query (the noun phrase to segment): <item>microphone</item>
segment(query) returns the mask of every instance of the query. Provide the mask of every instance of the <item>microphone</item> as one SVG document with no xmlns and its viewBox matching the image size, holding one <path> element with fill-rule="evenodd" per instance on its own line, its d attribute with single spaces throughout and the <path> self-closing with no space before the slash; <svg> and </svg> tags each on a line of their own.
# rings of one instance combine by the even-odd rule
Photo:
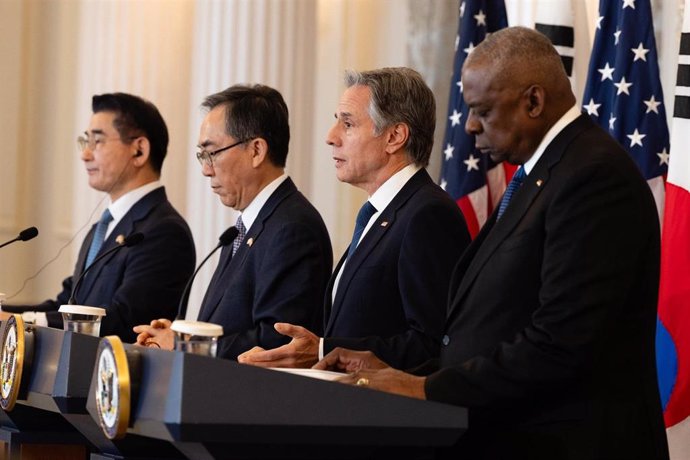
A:
<svg viewBox="0 0 690 460">
<path fill-rule="evenodd" d="M 198 272 L 208 259 L 219 249 L 219 248 L 230 245 L 240 232 L 234 225 L 224 231 L 219 238 L 219 242 L 217 245 L 198 266 L 188 281 L 183 291 L 178 307 L 178 313 L 176 317 L 176 320 L 184 319 L 186 312 L 190 293 L 190 289 L 194 279 Z"/>
<path fill-rule="evenodd" d="M 144 234 L 137 232 L 125 237 L 119 234 L 116 238 L 116 242 L 118 245 L 112 248 L 95 258 L 91 264 L 83 270 L 73 287 L 71 295 L 68 301 L 68 305 L 73 305 L 76 303 L 75 296 L 80 285 L 88 272 L 93 267 L 101 260 L 107 256 L 125 247 L 129 247 L 137 245 L 144 239 Z"/>
<path fill-rule="evenodd" d="M 2 244 L 0 247 L 1 248 L 12 243 L 16 241 L 27 241 L 32 239 L 37 236 L 39 232 L 36 227 L 29 227 L 19 233 L 18 237 Z"/>
</svg>

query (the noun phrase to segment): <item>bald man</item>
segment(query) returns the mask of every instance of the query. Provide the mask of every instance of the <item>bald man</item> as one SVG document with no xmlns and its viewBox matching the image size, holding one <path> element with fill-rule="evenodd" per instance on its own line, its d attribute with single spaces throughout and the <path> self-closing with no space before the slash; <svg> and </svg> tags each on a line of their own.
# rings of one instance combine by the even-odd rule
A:
<svg viewBox="0 0 690 460">
<path fill-rule="evenodd" d="M 462 257 L 451 281 L 448 315 L 440 360 L 428 362 L 408 373 L 393 369 L 370 353 L 338 349 L 329 354 L 315 367 L 355 371 L 343 381 L 394 393 L 469 407 L 469 429 L 454 448 L 454 458 L 483 459 L 667 459 L 668 455 L 655 372 L 654 344 L 659 263 L 659 223 L 652 194 L 630 156 L 604 131 L 578 109 L 559 55 L 545 36 L 528 28 L 512 27 L 492 34 L 467 57 L 462 74 L 464 98 L 470 109 L 465 130 L 476 136 L 476 147 L 495 161 L 521 165 L 515 175 L 525 179 L 509 187 L 503 202 Z"/>
</svg>

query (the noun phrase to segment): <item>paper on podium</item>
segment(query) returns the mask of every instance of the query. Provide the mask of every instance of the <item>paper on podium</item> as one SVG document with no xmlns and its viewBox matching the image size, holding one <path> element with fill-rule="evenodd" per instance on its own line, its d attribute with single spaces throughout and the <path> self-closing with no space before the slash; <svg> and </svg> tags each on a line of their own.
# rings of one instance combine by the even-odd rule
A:
<svg viewBox="0 0 690 460">
<path fill-rule="evenodd" d="M 346 374 L 341 373 L 337 372 L 314 369 L 306 368 L 277 368 L 273 367 L 268 369 L 279 371 L 320 379 L 324 380 L 328 380 L 332 381 L 345 376 Z"/>
</svg>

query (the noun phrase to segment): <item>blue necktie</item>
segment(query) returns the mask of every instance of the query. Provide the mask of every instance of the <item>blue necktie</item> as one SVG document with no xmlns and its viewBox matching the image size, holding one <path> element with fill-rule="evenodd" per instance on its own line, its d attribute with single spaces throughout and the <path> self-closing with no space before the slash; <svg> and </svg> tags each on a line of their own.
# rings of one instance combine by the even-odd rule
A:
<svg viewBox="0 0 690 460">
<path fill-rule="evenodd" d="M 239 215 L 235 225 L 238 230 L 238 236 L 234 239 L 233 244 L 233 248 L 232 255 L 234 256 L 237 251 L 242 243 L 246 235 L 246 228 L 242 220 L 241 216 Z"/>
<path fill-rule="evenodd" d="M 100 250 L 103 244 L 109 223 L 113 220 L 113 218 L 109 210 L 106 208 L 97 224 L 93 239 L 85 263 L 85 268 L 91 265 L 91 264 Z"/>
<path fill-rule="evenodd" d="M 501 200 L 497 217 L 497 221 L 501 217 L 507 208 L 510 201 L 515 192 L 516 192 L 522 183 L 526 175 L 522 166 L 515 171 L 515 172 Z"/>
<path fill-rule="evenodd" d="M 375 207 L 368 201 L 366 201 L 359 211 L 356 220 L 355 227 L 351 243 L 348 252 L 348 259 L 351 257 L 357 246 L 364 230 L 370 219 L 377 211 Z"/>
</svg>

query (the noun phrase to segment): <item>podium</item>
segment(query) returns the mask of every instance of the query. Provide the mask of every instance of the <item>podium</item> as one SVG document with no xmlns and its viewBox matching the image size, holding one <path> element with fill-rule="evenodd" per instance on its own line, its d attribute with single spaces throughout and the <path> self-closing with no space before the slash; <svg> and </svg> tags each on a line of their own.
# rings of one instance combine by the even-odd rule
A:
<svg viewBox="0 0 690 460">
<path fill-rule="evenodd" d="M 98 338 L 65 332 L 60 330 L 31 326 L 34 332 L 34 350 L 32 363 L 25 363 L 22 380 L 27 379 L 28 386 L 25 399 L 18 399 L 12 411 L 0 411 L 0 440 L 6 442 L 9 448 L 9 458 L 30 457 L 21 447 L 51 445 L 51 455 L 57 459 L 56 449 L 72 459 L 76 455 L 87 456 L 86 441 L 76 428 L 63 417 L 61 413 L 70 413 L 88 415 L 85 408 L 86 396 L 90 382 L 90 374 L 79 370 L 92 369 L 98 343 Z M 62 444 L 62 449 L 54 447 Z M 37 455 L 41 456 L 39 448 Z"/>
<path fill-rule="evenodd" d="M 26 458 L 24 448 L 51 445 L 49 454 L 37 453 L 35 458 L 87 458 L 90 451 L 92 459 L 183 458 L 200 459 L 223 458 L 253 459 L 258 458 L 327 458 L 358 459 L 392 455 L 396 458 L 426 458 L 430 448 L 453 445 L 467 427 L 467 413 L 464 408 L 387 394 L 379 391 L 244 365 L 231 361 L 190 354 L 124 345 L 126 352 L 139 355 L 138 391 L 131 405 L 131 421 L 125 437 L 117 440 L 108 439 L 99 427 L 95 398 L 97 383 L 96 360 L 100 338 L 49 328 L 34 327 L 34 351 L 32 363 L 24 372 L 22 380 L 29 378 L 27 391 L 10 412 L 0 411 L 0 439 L 9 443 L 9 458 Z M 61 453 L 56 444 L 74 448 L 68 453 Z"/>
<path fill-rule="evenodd" d="M 467 412 L 465 408 L 399 396 L 364 388 L 240 364 L 236 362 L 179 352 L 173 352 L 125 345 L 126 353 L 140 353 L 139 393 L 133 396 L 130 424 L 124 439 L 135 435 L 169 442 L 189 458 L 370 458 L 390 452 L 397 458 L 417 458 L 430 448 L 453 445 L 467 428 Z M 99 376 L 94 368 L 86 408 L 94 419 L 98 419 L 96 392 Z"/>
<path fill-rule="evenodd" d="M 28 386 L 25 399 L 19 399 L 11 411 L 0 411 L 0 439 L 8 444 L 10 458 L 24 458 L 34 456 L 38 458 L 87 458 L 95 445 L 103 446 L 118 454 L 132 452 L 157 454 L 169 458 L 183 458 L 182 454 L 167 443 L 153 439 L 140 440 L 136 435 L 122 443 L 112 443 L 105 436 L 97 423 L 86 410 L 86 403 L 100 338 L 46 327 L 31 326 L 34 332 L 34 350 L 32 362 L 24 371 L 22 380 L 27 379 Z M 26 454 L 26 449 L 32 449 L 33 454 Z M 62 444 L 62 449 L 55 447 Z"/>
</svg>

